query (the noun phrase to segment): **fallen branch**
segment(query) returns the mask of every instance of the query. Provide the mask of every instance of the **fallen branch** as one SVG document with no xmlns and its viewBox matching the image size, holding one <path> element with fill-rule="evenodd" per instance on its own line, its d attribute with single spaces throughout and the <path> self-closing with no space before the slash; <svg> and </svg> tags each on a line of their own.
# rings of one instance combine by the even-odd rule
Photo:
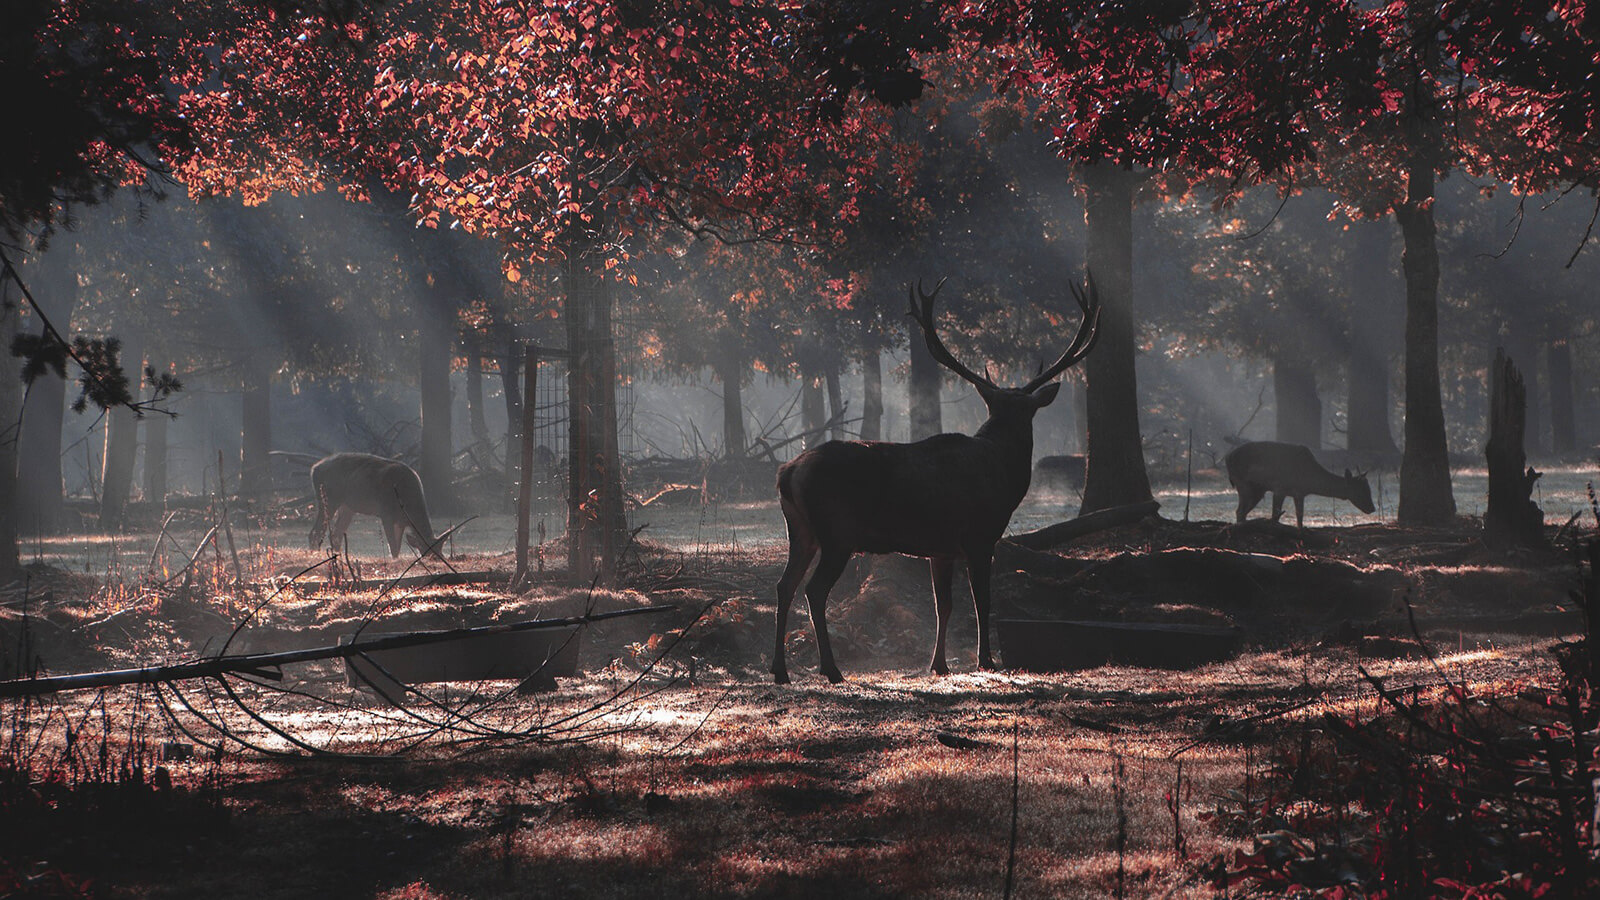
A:
<svg viewBox="0 0 1600 900">
<path fill-rule="evenodd" d="M 1046 550 L 1098 531 L 1136 522 L 1157 512 L 1160 506 L 1159 501 L 1151 501 L 1106 509 L 1054 524 L 1038 530 L 1005 538 L 1010 542 L 1031 550 Z"/>
<path fill-rule="evenodd" d="M 157 684 L 236 673 L 273 678 L 272 670 L 286 664 L 347 657 L 375 651 L 422 645 L 475 636 L 582 625 L 613 618 L 673 611 L 677 605 L 662 605 L 601 613 L 436 631 L 422 631 L 365 641 L 357 640 L 347 644 L 281 652 L 212 657 L 188 663 L 58 676 L 0 681 L 0 699 L 133 684 Z"/>
</svg>

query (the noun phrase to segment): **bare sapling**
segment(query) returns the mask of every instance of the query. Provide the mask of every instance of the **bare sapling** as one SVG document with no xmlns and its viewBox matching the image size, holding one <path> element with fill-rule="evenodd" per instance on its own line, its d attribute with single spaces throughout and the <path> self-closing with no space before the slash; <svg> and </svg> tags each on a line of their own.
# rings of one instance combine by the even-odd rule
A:
<svg viewBox="0 0 1600 900">
<path fill-rule="evenodd" d="M 1303 502 L 1308 494 L 1348 500 L 1364 513 L 1371 513 L 1376 509 L 1365 473 L 1353 474 L 1347 468 L 1341 476 L 1321 467 L 1308 447 L 1289 443 L 1262 441 L 1241 444 L 1228 453 L 1224 461 L 1230 482 L 1239 494 L 1236 521 L 1241 524 L 1268 491 L 1273 493 L 1272 521 L 1281 519 L 1284 498 L 1293 497 L 1298 527 L 1303 532 Z"/>
<path fill-rule="evenodd" d="M 827 597 L 849 560 L 856 553 L 896 553 L 929 559 L 937 619 L 936 639 L 930 669 L 946 675 L 946 641 L 955 561 L 967 561 L 978 626 L 978 666 L 994 669 L 988 631 L 991 568 L 996 544 L 1028 489 L 1032 470 L 1034 413 L 1054 400 L 1060 387 L 1054 379 L 1089 353 L 1097 335 L 1100 306 L 1091 283 L 1087 291 L 1071 286 L 1084 318 L 1068 348 L 1055 362 L 1022 387 L 1002 387 L 966 368 L 946 349 L 936 331 L 933 308 L 941 282 L 930 295 L 917 284 L 909 312 L 920 327 L 933 358 L 975 387 L 988 409 L 988 418 L 974 435 L 945 433 L 912 443 L 832 440 L 801 454 L 779 469 L 777 484 L 789 539 L 789 559 L 777 588 L 776 641 L 771 671 L 777 684 L 789 683 L 784 648 L 789 607 L 812 560 L 821 556 L 805 590 L 820 657 L 820 671 L 834 684 L 844 680 L 832 653 L 826 625 Z"/>
<path fill-rule="evenodd" d="M 402 537 L 420 553 L 444 559 L 430 522 L 420 479 L 414 470 L 403 462 L 363 453 L 338 453 L 326 457 L 311 466 L 310 474 L 318 509 L 309 537 L 311 550 L 320 549 L 325 532 L 335 549 L 342 547 L 350 521 L 356 513 L 379 517 L 393 557 L 399 556 Z"/>
</svg>

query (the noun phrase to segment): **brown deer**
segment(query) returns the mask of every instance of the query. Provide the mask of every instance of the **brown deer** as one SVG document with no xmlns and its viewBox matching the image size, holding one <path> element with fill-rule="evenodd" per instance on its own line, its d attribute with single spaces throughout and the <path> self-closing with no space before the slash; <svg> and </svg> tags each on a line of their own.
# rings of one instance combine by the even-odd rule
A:
<svg viewBox="0 0 1600 900">
<path fill-rule="evenodd" d="M 780 468 L 777 484 L 789 539 L 789 559 L 777 588 L 776 641 L 771 671 L 777 684 L 788 683 L 785 643 L 789 607 L 810 563 L 820 550 L 820 560 L 805 590 L 820 657 L 820 670 L 834 684 L 844 680 L 833 658 L 826 625 L 826 598 L 855 553 L 897 553 L 929 559 L 938 622 L 930 670 L 941 675 L 948 673 L 945 655 L 954 562 L 967 561 L 978 625 L 978 665 L 985 670 L 994 668 L 989 641 L 990 575 L 995 546 L 1030 486 L 1034 414 L 1055 399 L 1060 385 L 1053 379 L 1089 354 L 1098 332 L 1099 304 L 1091 284 L 1087 294 L 1073 285 L 1073 293 L 1083 312 L 1083 321 L 1066 352 L 1021 388 L 1003 388 L 969 370 L 945 348 L 934 327 L 933 304 L 942 280 L 929 295 L 918 283 L 909 312 L 919 326 L 934 359 L 974 386 L 990 414 L 974 436 L 946 433 L 912 443 L 831 441 L 803 453 Z"/>
<path fill-rule="evenodd" d="M 1281 519 L 1284 498 L 1293 497 L 1298 527 L 1303 532 L 1303 501 L 1308 494 L 1347 499 L 1365 514 L 1375 510 L 1366 473 L 1353 474 L 1347 468 L 1342 477 L 1322 467 L 1307 447 L 1288 443 L 1262 441 L 1242 443 L 1227 454 L 1224 461 L 1230 482 L 1240 495 L 1235 521 L 1242 524 L 1267 491 L 1273 492 L 1272 521 Z"/>
<path fill-rule="evenodd" d="M 339 453 L 325 457 L 311 466 L 310 476 L 317 503 L 317 512 L 310 534 L 310 549 L 319 550 L 325 532 L 335 550 L 343 546 L 347 528 L 354 514 L 374 515 L 380 519 L 393 556 L 399 555 L 402 536 L 419 552 L 444 560 L 428 516 L 421 482 L 415 471 L 400 461 L 363 453 Z"/>
</svg>

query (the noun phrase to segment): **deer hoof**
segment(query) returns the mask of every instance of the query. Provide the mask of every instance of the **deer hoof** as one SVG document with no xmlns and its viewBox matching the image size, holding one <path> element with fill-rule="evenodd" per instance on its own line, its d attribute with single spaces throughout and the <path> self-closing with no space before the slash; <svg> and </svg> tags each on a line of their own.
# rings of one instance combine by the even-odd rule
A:
<svg viewBox="0 0 1600 900">
<path fill-rule="evenodd" d="M 833 684 L 840 684 L 845 680 L 842 674 L 837 669 L 824 672 L 829 681 Z"/>
<path fill-rule="evenodd" d="M 930 671 L 934 674 L 941 676 L 945 676 L 949 674 L 948 666 L 943 662 L 935 662 L 930 667 Z"/>
<path fill-rule="evenodd" d="M 790 683 L 790 678 L 786 670 L 775 670 L 772 672 L 774 684 L 784 685 Z"/>
</svg>

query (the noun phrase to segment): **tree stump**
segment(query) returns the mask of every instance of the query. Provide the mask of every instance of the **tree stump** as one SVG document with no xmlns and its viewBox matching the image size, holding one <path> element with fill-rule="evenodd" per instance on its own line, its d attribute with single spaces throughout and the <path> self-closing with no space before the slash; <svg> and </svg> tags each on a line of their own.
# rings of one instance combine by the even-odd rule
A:
<svg viewBox="0 0 1600 900">
<path fill-rule="evenodd" d="M 1540 548 L 1547 546 L 1543 529 L 1543 513 L 1531 498 L 1534 485 L 1541 473 L 1526 465 L 1524 438 L 1526 418 L 1526 391 L 1521 374 L 1502 348 L 1497 350 L 1492 370 L 1488 441 L 1485 450 L 1488 474 L 1488 499 L 1484 519 L 1484 539 L 1490 546 Z"/>
</svg>

